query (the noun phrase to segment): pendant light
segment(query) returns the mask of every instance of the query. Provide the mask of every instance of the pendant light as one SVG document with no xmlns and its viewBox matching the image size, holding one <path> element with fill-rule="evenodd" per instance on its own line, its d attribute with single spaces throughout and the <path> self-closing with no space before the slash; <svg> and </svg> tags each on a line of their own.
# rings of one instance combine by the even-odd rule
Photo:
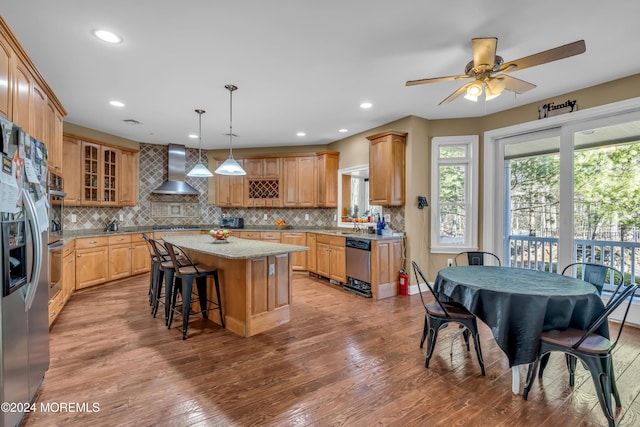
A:
<svg viewBox="0 0 640 427">
<path fill-rule="evenodd" d="M 199 141 L 199 154 L 198 163 L 188 172 L 187 176 L 192 177 L 209 177 L 214 176 L 207 167 L 202 164 L 201 157 L 201 118 L 205 111 L 201 109 L 196 109 L 195 111 L 199 116 L 199 131 L 198 135 Z"/>
<path fill-rule="evenodd" d="M 230 146 L 230 151 L 228 159 L 223 162 L 215 171 L 216 174 L 225 175 L 246 175 L 246 173 L 239 164 L 233 157 L 232 150 L 232 139 L 234 135 L 232 131 L 232 97 L 233 91 L 238 89 L 235 85 L 229 84 L 224 87 L 229 90 L 230 96 L 230 128 L 229 132 Z"/>
</svg>

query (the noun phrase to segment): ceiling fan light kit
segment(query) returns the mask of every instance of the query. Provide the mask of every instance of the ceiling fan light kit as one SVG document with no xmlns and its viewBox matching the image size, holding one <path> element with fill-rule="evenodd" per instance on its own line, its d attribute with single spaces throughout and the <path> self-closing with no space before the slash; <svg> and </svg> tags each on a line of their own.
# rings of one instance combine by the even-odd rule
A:
<svg viewBox="0 0 640 427">
<path fill-rule="evenodd" d="M 450 76 L 407 81 L 405 86 L 409 86 L 468 78 L 473 78 L 473 82 L 465 84 L 442 101 L 439 105 L 450 102 L 464 94 L 464 98 L 477 102 L 478 97 L 482 94 L 484 85 L 485 100 L 494 99 L 505 90 L 520 94 L 537 87 L 533 84 L 504 74 L 492 75 L 496 73 L 508 73 L 577 55 L 586 52 L 585 40 L 581 40 L 511 61 L 505 63 L 501 56 L 496 55 L 497 44 L 498 38 L 492 37 L 490 38 L 472 38 L 472 46 L 473 60 L 466 65 L 464 75 Z"/>
<path fill-rule="evenodd" d="M 233 91 L 238 90 L 237 86 L 230 84 L 224 86 L 230 92 L 230 125 L 229 136 L 230 144 L 229 142 L 230 150 L 229 157 L 215 170 L 215 174 L 236 176 L 241 175 L 246 175 L 246 173 L 236 160 L 233 158 L 232 149 L 232 139 L 234 135 L 232 129 L 232 97 Z"/>
</svg>

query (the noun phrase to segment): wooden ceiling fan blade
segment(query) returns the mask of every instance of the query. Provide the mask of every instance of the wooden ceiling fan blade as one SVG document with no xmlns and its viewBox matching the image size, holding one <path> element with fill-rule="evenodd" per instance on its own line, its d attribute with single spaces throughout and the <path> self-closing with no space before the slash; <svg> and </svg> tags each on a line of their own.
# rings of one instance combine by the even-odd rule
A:
<svg viewBox="0 0 640 427">
<path fill-rule="evenodd" d="M 498 71 L 503 72 L 509 72 L 516 71 L 558 60 L 584 53 L 586 50 L 586 46 L 584 40 L 580 40 L 575 42 L 554 48 L 512 61 L 503 64 Z"/>
<path fill-rule="evenodd" d="M 505 83 L 504 89 L 520 94 L 535 88 L 536 85 L 513 77 L 509 75 L 502 75 L 498 76 L 495 76 L 494 79 L 503 79 L 504 85 Z"/>
<path fill-rule="evenodd" d="M 472 47 L 474 68 L 477 69 L 479 68 L 490 69 L 494 67 L 495 63 L 497 44 L 498 39 L 494 37 L 490 38 L 472 38 Z"/>
<path fill-rule="evenodd" d="M 466 93 L 468 86 L 469 86 L 474 82 L 470 82 L 462 86 L 446 98 L 439 103 L 438 105 L 442 105 L 442 104 L 451 102 L 452 101 L 461 95 L 465 93 Z"/>
<path fill-rule="evenodd" d="M 458 75 L 456 76 L 451 76 L 431 78 L 408 81 L 407 81 L 405 85 L 408 86 L 418 85 L 439 82 L 455 80 L 463 78 L 471 78 L 467 75 Z"/>
</svg>

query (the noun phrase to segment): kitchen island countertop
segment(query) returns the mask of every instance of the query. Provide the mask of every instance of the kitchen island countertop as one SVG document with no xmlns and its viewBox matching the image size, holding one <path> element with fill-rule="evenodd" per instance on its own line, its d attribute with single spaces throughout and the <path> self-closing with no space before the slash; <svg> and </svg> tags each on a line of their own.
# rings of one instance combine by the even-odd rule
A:
<svg viewBox="0 0 640 427">
<path fill-rule="evenodd" d="M 220 241 L 214 240 L 209 234 L 201 234 L 199 235 L 178 235 L 166 236 L 162 239 L 172 244 L 177 245 L 190 250 L 229 259 L 245 259 L 289 253 L 306 251 L 310 248 L 303 246 L 243 239 L 230 236 L 227 241 Z"/>
</svg>

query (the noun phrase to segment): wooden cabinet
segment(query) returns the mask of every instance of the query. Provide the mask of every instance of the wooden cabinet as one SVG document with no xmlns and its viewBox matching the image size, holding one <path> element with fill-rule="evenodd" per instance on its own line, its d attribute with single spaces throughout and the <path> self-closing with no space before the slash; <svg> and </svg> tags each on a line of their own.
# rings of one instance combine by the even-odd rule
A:
<svg viewBox="0 0 640 427">
<path fill-rule="evenodd" d="M 46 108 L 46 113 L 45 124 L 46 128 L 45 133 L 45 139 L 48 151 L 48 157 L 47 162 L 50 171 L 59 176 L 63 176 L 63 120 L 62 115 L 58 112 L 56 107 L 52 101 L 48 100 Z"/>
<path fill-rule="evenodd" d="M 260 240 L 262 241 L 266 241 L 276 243 L 280 243 L 281 241 L 281 233 L 276 231 L 272 232 L 270 231 L 266 232 L 262 231 L 264 232 L 260 232 Z"/>
<path fill-rule="evenodd" d="M 346 265 L 345 242 L 346 238 L 342 237 L 317 234 L 316 243 L 316 249 L 317 255 L 316 264 L 317 274 L 339 282 L 346 282 Z"/>
<path fill-rule="evenodd" d="M 136 206 L 138 199 L 138 152 L 121 151 L 120 161 L 119 188 L 118 186 L 119 194 L 119 206 Z"/>
<path fill-rule="evenodd" d="M 47 104 L 47 96 L 41 87 L 34 82 L 31 89 L 31 101 L 29 105 L 30 110 L 29 115 L 30 122 L 28 131 L 31 136 L 40 141 L 47 143 L 45 135 L 45 123 Z"/>
<path fill-rule="evenodd" d="M 13 75 L 12 79 L 13 83 L 12 98 L 12 121 L 17 125 L 21 127 L 25 132 L 30 133 L 30 114 L 31 110 L 30 106 L 32 97 L 31 93 L 33 82 L 31 75 L 24 63 L 17 58 L 15 67 L 12 69 Z"/>
<path fill-rule="evenodd" d="M 108 236 L 109 252 L 108 259 L 109 269 L 108 280 L 111 281 L 131 276 L 131 234 Z"/>
<path fill-rule="evenodd" d="M 258 322 L 259 317 L 278 310 L 279 308 L 289 306 L 291 299 L 291 289 L 289 286 L 290 279 L 289 272 L 289 254 L 282 254 L 273 256 L 255 258 L 250 260 L 250 268 L 251 280 L 250 285 L 251 311 L 251 315 Z"/>
<path fill-rule="evenodd" d="M 48 312 L 49 314 L 48 321 L 49 329 L 58 316 L 64 305 L 63 292 L 58 292 L 48 303 Z"/>
<path fill-rule="evenodd" d="M 307 246 L 307 233 L 303 232 L 280 232 L 280 243 L 287 244 L 303 246 Z M 307 270 L 307 252 L 295 252 L 291 254 L 291 264 L 293 270 Z"/>
<path fill-rule="evenodd" d="M 369 192 L 370 204 L 385 206 L 403 206 L 405 202 L 405 146 L 407 133 L 394 131 L 386 131 L 366 138 L 370 140 L 369 158 Z"/>
<path fill-rule="evenodd" d="M 145 241 L 141 233 L 131 235 L 131 274 L 135 275 L 148 272 L 150 271 L 151 260 L 149 250 Z"/>
<path fill-rule="evenodd" d="M 404 255 L 403 240 L 399 238 L 397 239 L 372 241 L 371 266 L 371 277 L 372 295 L 373 299 L 381 299 L 397 295 L 399 290 L 399 271 L 404 268 Z"/>
<path fill-rule="evenodd" d="M 76 269 L 76 265 L 75 242 L 72 242 L 65 245 L 63 249 L 62 268 L 62 289 L 63 297 L 65 302 L 70 298 L 75 289 Z"/>
<path fill-rule="evenodd" d="M 322 152 L 317 154 L 317 182 L 316 205 L 320 207 L 337 207 L 338 191 L 338 152 Z"/>
<path fill-rule="evenodd" d="M 307 233 L 306 240 L 306 244 L 309 248 L 309 249 L 306 255 L 307 257 L 307 267 L 308 271 L 313 273 L 317 273 L 317 237 L 316 233 Z"/>
<path fill-rule="evenodd" d="M 64 206 L 77 206 L 81 204 L 82 189 L 81 185 L 82 173 L 81 166 L 82 144 L 79 139 L 66 136 L 63 139 L 63 152 L 64 158 L 68 159 L 64 168 L 64 188 L 66 195 L 64 202 Z"/>
<path fill-rule="evenodd" d="M 237 237 L 245 239 L 258 240 L 260 240 L 260 232 L 258 231 L 239 231 L 237 232 L 233 232 L 235 233 Z"/>
<path fill-rule="evenodd" d="M 314 198 L 316 190 L 316 165 L 315 156 L 305 156 L 301 157 L 292 157 L 283 159 L 283 175 L 282 180 L 283 202 L 283 206 L 288 207 L 312 207 L 316 204 Z"/>
<path fill-rule="evenodd" d="M 215 174 L 215 205 L 222 207 L 243 207 L 245 203 L 245 195 L 244 190 L 245 184 L 245 180 L 244 176 L 230 176 Z M 239 164 L 243 167 L 243 160 L 239 159 L 236 159 Z M 218 167 L 224 162 L 221 160 L 216 162 Z"/>
<path fill-rule="evenodd" d="M 11 82 L 14 57 L 14 53 L 5 36 L 0 32 L 0 114 L 10 120 L 12 116 L 11 106 L 12 104 L 11 99 L 12 95 L 11 90 Z"/>
<path fill-rule="evenodd" d="M 107 282 L 109 275 L 109 249 L 107 237 L 97 237 L 93 238 L 84 238 L 76 240 L 76 282 L 75 286 L 76 290 Z"/>
<path fill-rule="evenodd" d="M 246 178 L 251 179 L 280 179 L 280 157 L 272 157 L 270 158 L 250 158 L 244 159 L 244 169 L 246 173 Z"/>
</svg>

